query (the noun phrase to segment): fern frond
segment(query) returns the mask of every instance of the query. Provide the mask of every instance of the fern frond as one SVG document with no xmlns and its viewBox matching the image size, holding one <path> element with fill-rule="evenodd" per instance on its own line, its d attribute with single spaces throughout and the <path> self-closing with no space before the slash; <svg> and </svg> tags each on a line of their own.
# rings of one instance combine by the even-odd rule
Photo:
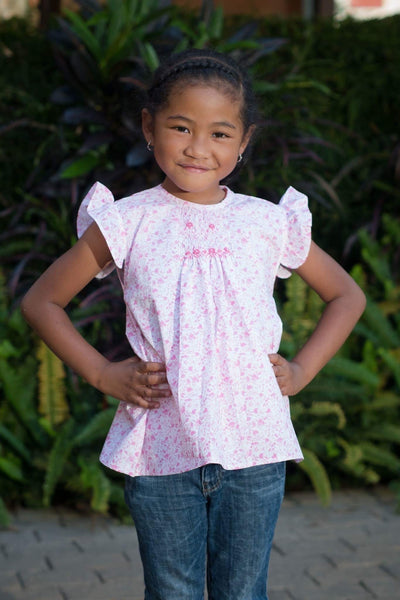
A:
<svg viewBox="0 0 400 600">
<path fill-rule="evenodd" d="M 378 353 L 389 368 L 395 379 L 400 389 L 400 370 L 399 353 L 399 349 L 388 350 L 381 348 L 378 351 Z"/>
<path fill-rule="evenodd" d="M 44 483 L 43 484 L 43 502 L 44 506 L 50 506 L 51 500 L 56 486 L 62 474 L 65 465 L 73 447 L 73 432 L 75 424 L 71 418 L 62 427 L 49 455 Z"/>
<path fill-rule="evenodd" d="M 337 403 L 333 403 L 329 402 L 320 401 L 318 402 L 313 402 L 311 406 L 309 411 L 311 415 L 318 416 L 322 416 L 335 415 L 337 418 L 337 428 L 342 429 L 346 424 L 346 417 L 344 412 L 341 406 Z"/>
<path fill-rule="evenodd" d="M 372 439 L 400 444 L 400 425 L 398 425 L 386 422 L 381 424 L 375 428 L 369 428 L 368 433 L 368 438 Z"/>
<path fill-rule="evenodd" d="M 367 304 L 362 319 L 371 328 L 378 338 L 380 346 L 388 348 L 396 348 L 400 346 L 400 336 L 392 326 L 389 320 L 381 309 L 378 304 L 367 298 Z"/>
<path fill-rule="evenodd" d="M 356 474 L 359 475 L 364 468 L 365 467 L 361 464 L 363 456 L 361 448 L 357 445 L 350 444 L 344 439 L 340 438 L 337 442 L 341 445 L 345 452 L 345 456 L 342 463 L 347 469 Z"/>
<path fill-rule="evenodd" d="M 327 472 L 315 453 L 308 449 L 303 449 L 304 461 L 300 462 L 299 465 L 302 469 L 309 477 L 314 489 L 318 495 L 322 504 L 325 506 L 329 505 L 331 501 L 331 487 L 329 478 Z"/>
<path fill-rule="evenodd" d="M 310 294 L 315 293 L 308 288 L 303 280 L 297 275 L 294 272 L 291 277 L 287 280 L 286 287 L 286 292 L 287 300 L 284 304 L 283 309 L 283 318 L 286 324 L 286 334 L 290 334 L 286 339 L 286 343 L 291 336 L 294 340 L 296 348 L 303 343 L 315 326 L 316 318 L 310 314 L 310 310 L 307 304 L 310 304 L 311 310 L 315 311 L 315 306 L 313 302 L 309 302 Z"/>
<path fill-rule="evenodd" d="M 361 449 L 359 446 L 350 444 L 343 439 L 339 439 L 338 442 L 345 450 L 345 457 L 342 461 L 338 463 L 338 468 L 343 471 L 363 480 L 364 481 L 369 484 L 377 484 L 380 480 L 380 476 L 378 472 L 371 468 L 366 466 L 363 461 L 363 454 Z"/>
<path fill-rule="evenodd" d="M 345 379 L 358 382 L 370 388 L 377 389 L 381 383 L 379 375 L 370 371 L 367 367 L 362 364 L 343 357 L 335 356 L 324 368 L 324 373 L 331 375 L 336 375 Z"/>
<path fill-rule="evenodd" d="M 365 442 L 360 443 L 360 448 L 362 452 L 363 458 L 370 463 L 377 466 L 381 466 L 398 474 L 400 473 L 400 459 L 393 453 L 389 450 L 382 448 L 371 443 Z"/>
<path fill-rule="evenodd" d="M 378 472 L 371 468 L 367 467 L 365 467 L 362 473 L 362 477 L 367 484 L 376 485 L 381 479 L 381 477 Z"/>
<path fill-rule="evenodd" d="M 322 376 L 318 377 L 307 386 L 306 391 L 307 395 L 311 395 L 319 397 L 323 397 L 333 401 L 335 400 L 348 402 L 349 399 L 354 398 L 365 398 L 365 388 L 358 384 L 350 383 L 346 381 L 337 379 L 333 377 Z"/>
<path fill-rule="evenodd" d="M 53 425 L 59 424 L 65 421 L 69 415 L 69 408 L 66 400 L 65 383 L 65 370 L 62 362 L 48 347 L 41 339 L 37 351 L 37 356 L 39 363 L 38 375 L 39 383 L 39 412 Z"/>
<path fill-rule="evenodd" d="M 381 392 L 375 396 L 372 402 L 365 406 L 365 410 L 370 410 L 375 411 L 384 410 L 392 408 L 400 407 L 400 395 L 396 394 L 393 392 L 388 391 L 386 392 Z"/>
<path fill-rule="evenodd" d="M 364 365 L 369 371 L 374 373 L 378 373 L 378 364 L 376 351 L 376 347 L 371 340 L 367 339 L 364 344 L 362 352 L 362 361 Z"/>
<path fill-rule="evenodd" d="M 110 408 L 98 413 L 83 429 L 76 437 L 74 441 L 74 446 L 83 446 L 99 439 L 104 439 L 111 425 L 115 412 L 115 408 Z"/>
</svg>

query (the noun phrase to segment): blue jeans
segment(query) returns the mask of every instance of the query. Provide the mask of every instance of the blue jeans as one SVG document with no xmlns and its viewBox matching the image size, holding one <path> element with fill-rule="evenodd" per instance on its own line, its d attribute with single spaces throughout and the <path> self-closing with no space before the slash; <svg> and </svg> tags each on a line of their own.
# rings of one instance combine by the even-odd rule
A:
<svg viewBox="0 0 400 600">
<path fill-rule="evenodd" d="M 145 600 L 203 600 L 206 575 L 209 600 L 267 600 L 267 579 L 269 558 L 275 527 L 284 493 L 285 473 L 285 462 L 227 471 L 217 464 L 210 464 L 181 474 L 162 476 L 142 476 L 126 479 L 125 497 L 136 527 L 144 570 L 145 588 Z"/>
</svg>

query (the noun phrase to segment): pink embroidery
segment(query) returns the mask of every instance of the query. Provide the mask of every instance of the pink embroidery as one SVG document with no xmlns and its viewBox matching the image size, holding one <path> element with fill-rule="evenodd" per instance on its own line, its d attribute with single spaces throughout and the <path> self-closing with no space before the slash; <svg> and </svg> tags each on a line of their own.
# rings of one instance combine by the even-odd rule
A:
<svg viewBox="0 0 400 600">
<path fill-rule="evenodd" d="M 102 231 L 114 260 L 100 276 L 105 276 L 116 264 L 120 273 L 127 305 L 126 334 L 134 352 L 144 360 L 165 363 L 172 396 L 162 401 L 159 409 L 148 411 L 137 406 L 120 403 L 101 455 L 101 461 L 113 469 L 131 475 L 164 475 L 186 471 L 211 462 L 233 469 L 290 459 L 301 460 L 302 454 L 290 419 L 289 400 L 281 394 L 272 369 L 266 357 L 280 348 L 281 325 L 272 294 L 276 275 L 286 277 L 305 260 L 309 249 L 311 219 L 305 196 L 290 187 L 278 206 L 265 200 L 234 193 L 226 188 L 226 198 L 218 205 L 195 205 L 170 195 L 160 185 L 114 203 L 110 190 L 97 183 L 82 202 L 78 217 L 79 236 L 94 220 Z"/>
<path fill-rule="evenodd" d="M 202 256 L 206 257 L 207 256 L 213 257 L 217 256 L 221 257 L 232 253 L 229 249 L 225 247 L 226 248 L 220 249 L 210 248 L 206 249 L 206 248 L 201 249 L 197 248 L 192 251 L 186 251 L 184 255 L 186 259 L 187 258 L 198 258 Z"/>
</svg>

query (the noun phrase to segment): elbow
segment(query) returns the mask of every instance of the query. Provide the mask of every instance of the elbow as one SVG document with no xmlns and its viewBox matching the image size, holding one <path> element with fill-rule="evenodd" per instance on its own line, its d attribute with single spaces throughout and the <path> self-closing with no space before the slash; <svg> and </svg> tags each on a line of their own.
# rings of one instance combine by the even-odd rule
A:
<svg viewBox="0 0 400 600">
<path fill-rule="evenodd" d="M 23 298 L 20 304 L 20 310 L 23 317 L 29 324 L 31 324 L 32 312 L 32 306 L 30 300 L 30 291 L 28 291 Z"/>
<path fill-rule="evenodd" d="M 361 317 L 366 307 L 367 301 L 366 296 L 362 289 L 353 281 L 354 285 L 351 296 L 351 304 L 357 316 L 357 321 Z"/>
<path fill-rule="evenodd" d="M 31 327 L 35 328 L 35 323 L 37 320 L 38 315 L 43 314 L 43 310 L 44 306 L 40 303 L 33 292 L 31 287 L 22 299 L 20 306 L 20 311 L 22 315 L 25 320 Z"/>
</svg>

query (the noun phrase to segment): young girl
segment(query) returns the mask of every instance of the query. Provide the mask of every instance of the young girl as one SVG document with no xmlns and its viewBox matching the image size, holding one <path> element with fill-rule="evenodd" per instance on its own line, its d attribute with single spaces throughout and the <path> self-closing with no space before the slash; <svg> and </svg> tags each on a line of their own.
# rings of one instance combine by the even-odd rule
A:
<svg viewBox="0 0 400 600">
<path fill-rule="evenodd" d="M 257 123 L 253 92 L 243 69 L 223 55 L 206 50 L 193 50 L 173 56 L 156 72 L 142 116 L 144 137 L 165 177 L 160 185 L 115 202 L 109 190 L 97 182 L 83 201 L 78 218 L 79 241 L 41 276 L 22 301 L 23 315 L 56 354 L 93 386 L 121 401 L 101 455 L 104 465 L 126 474 L 126 499 L 136 526 L 144 569 L 146 600 L 200 600 L 203 596 L 206 573 L 209 600 L 267 600 L 266 581 L 272 538 L 284 491 L 285 461 L 303 459 L 290 419 L 288 397 L 305 387 L 341 346 L 364 309 L 364 294 L 340 266 L 310 240 L 311 218 L 304 195 L 289 187 L 279 205 L 233 192 L 221 182 L 241 165 Z M 116 267 L 126 302 L 126 334 L 133 350 L 132 358 L 112 363 L 81 338 L 64 311 L 67 304 L 92 278 L 105 276 Z M 288 277 L 293 269 L 326 301 L 326 308 L 310 339 L 290 363 L 278 353 L 282 329 L 272 295 L 275 277 Z"/>
</svg>

